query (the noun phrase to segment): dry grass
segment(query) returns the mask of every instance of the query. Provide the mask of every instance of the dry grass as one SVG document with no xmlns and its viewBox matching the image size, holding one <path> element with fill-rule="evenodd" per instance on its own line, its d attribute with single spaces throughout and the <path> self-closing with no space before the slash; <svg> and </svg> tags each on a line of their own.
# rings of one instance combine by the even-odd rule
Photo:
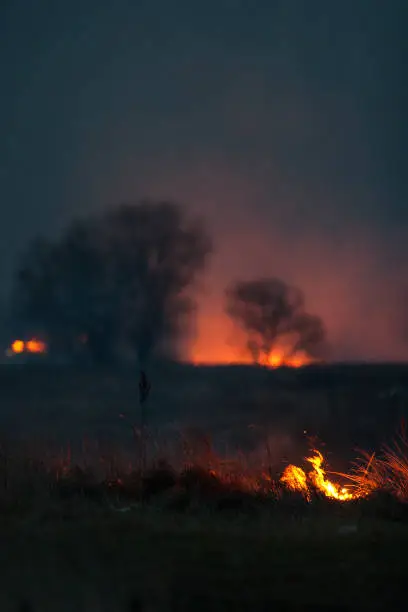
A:
<svg viewBox="0 0 408 612">
<path fill-rule="evenodd" d="M 90 466 L 74 467 L 67 452 L 49 463 L 29 459 L 24 453 L 2 454 L 0 465 L 0 610 L 30 612 L 29 603 L 34 612 L 69 611 L 100 612 L 220 610 L 280 610 L 289 612 L 312 610 L 398 610 L 405 597 L 405 577 L 408 567 L 399 552 L 408 544 L 408 525 L 400 500 L 387 516 L 375 494 L 364 500 L 343 504 L 314 495 L 310 504 L 300 496 L 289 493 L 261 474 L 249 487 L 250 469 L 241 457 L 232 465 L 217 458 L 208 440 L 205 453 L 196 452 L 186 443 L 183 469 L 177 471 L 162 460 L 140 480 L 139 472 L 130 470 L 117 474 L 108 460 L 103 480 Z M 373 457 L 361 478 L 377 479 L 377 459 Z M 388 511 L 391 507 L 390 499 L 380 500 Z M 385 521 L 383 516 L 400 521 Z"/>
<path fill-rule="evenodd" d="M 354 468 L 350 474 L 341 474 L 351 481 L 355 491 L 359 493 L 365 492 L 366 495 L 377 493 L 389 494 L 402 502 L 408 502 L 408 439 L 404 423 L 403 423 L 400 428 L 391 444 L 384 445 L 380 452 L 371 454 L 363 452 L 361 458 L 354 463 Z"/>
<path fill-rule="evenodd" d="M 407 438 L 400 435 L 377 455 L 362 456 L 351 476 L 354 488 L 373 492 L 364 499 L 344 504 L 323 498 L 314 491 L 311 503 L 278 485 L 270 468 L 271 451 L 266 446 L 257 469 L 243 453 L 230 460 L 219 458 L 207 436 L 196 437 L 190 432 L 182 435 L 177 470 L 161 459 L 141 478 L 136 465 L 123 463 L 118 456 L 107 453 L 94 464 L 89 457 L 77 466 L 69 450 L 61 453 L 30 453 L 27 447 L 2 449 L 0 464 L 0 611 L 17 612 L 85 611 L 96 612 L 235 610 L 322 611 L 399 610 L 405 601 L 405 580 L 408 563 L 400 553 L 408 544 L 408 447 Z"/>
</svg>

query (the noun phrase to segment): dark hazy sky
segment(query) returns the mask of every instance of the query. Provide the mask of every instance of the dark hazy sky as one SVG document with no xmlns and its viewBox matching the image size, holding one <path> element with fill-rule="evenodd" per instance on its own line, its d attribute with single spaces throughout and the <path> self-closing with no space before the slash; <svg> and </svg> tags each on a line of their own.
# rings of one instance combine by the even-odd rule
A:
<svg viewBox="0 0 408 612">
<path fill-rule="evenodd" d="M 178 198 L 206 215 L 218 245 L 201 304 L 196 355 L 221 354 L 229 338 L 222 315 L 222 286 L 232 278 L 261 274 L 278 274 L 303 287 L 311 308 L 324 316 L 339 356 L 408 358 L 408 347 L 401 334 L 401 302 L 408 276 L 407 124 L 408 4 L 405 0 L 216 0 L 212 2 L 165 0 L 72 0 L 63 3 L 52 0 L 3 0 L 0 5 L 0 184 L 1 190 L 0 267 L 6 287 L 14 257 L 29 238 L 40 232 L 55 232 L 70 216 L 84 210 L 146 195 Z"/>
</svg>

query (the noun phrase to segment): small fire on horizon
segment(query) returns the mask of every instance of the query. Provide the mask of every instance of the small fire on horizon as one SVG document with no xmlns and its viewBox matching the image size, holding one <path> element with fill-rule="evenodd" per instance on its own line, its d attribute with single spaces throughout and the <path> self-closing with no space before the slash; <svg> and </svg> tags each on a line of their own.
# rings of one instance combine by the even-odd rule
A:
<svg viewBox="0 0 408 612">
<path fill-rule="evenodd" d="M 275 349 L 274 348 L 268 356 L 260 359 L 257 364 L 274 369 L 282 367 L 299 368 L 312 364 L 315 360 L 305 353 L 299 352 L 292 354 L 288 354 L 285 350 Z M 232 354 L 223 355 L 225 354 L 217 355 L 212 359 L 206 358 L 202 358 L 193 354 L 191 361 L 197 365 L 213 365 L 230 363 L 246 365 L 253 364 L 255 361 L 248 356 L 241 358 L 232 353 Z"/>
<path fill-rule="evenodd" d="M 13 355 L 25 353 L 38 354 L 47 352 L 47 347 L 46 343 L 36 338 L 30 338 L 29 340 L 15 339 L 11 344 L 7 352 L 8 355 Z"/>
<path fill-rule="evenodd" d="M 313 360 L 309 356 L 304 353 L 299 352 L 292 355 L 286 355 L 284 351 L 273 350 L 265 361 L 264 365 L 274 368 L 278 368 L 284 366 L 294 368 L 299 368 L 310 364 Z"/>
</svg>

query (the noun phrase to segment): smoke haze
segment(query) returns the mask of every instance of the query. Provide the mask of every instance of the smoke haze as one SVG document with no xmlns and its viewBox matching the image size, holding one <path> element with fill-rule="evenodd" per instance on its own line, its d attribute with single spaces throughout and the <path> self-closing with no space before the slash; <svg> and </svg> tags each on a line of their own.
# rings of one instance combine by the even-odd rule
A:
<svg viewBox="0 0 408 612">
<path fill-rule="evenodd" d="M 323 317 L 336 359 L 408 359 L 405 334 L 408 218 L 406 175 L 408 128 L 406 117 L 408 45 L 405 30 L 407 3 L 372 0 L 306 3 L 299 0 L 259 1 L 255 12 L 244 2 L 208 2 L 195 6 L 183 1 L 170 5 L 166 2 L 91 2 L 70 4 L 69 10 L 46 0 L 40 8 L 20 10 L 17 3 L 5 3 L 1 10 L 1 30 L 3 90 L 7 93 L 0 102 L 0 160 L 1 198 L 7 204 L 1 212 L 0 259 L 4 289 L 8 286 L 16 256 L 29 238 L 42 231 L 52 234 L 74 215 L 101 206 L 145 196 L 178 199 L 207 219 L 217 247 L 200 296 L 196 338 L 188 354 L 198 361 L 236 360 L 238 354 L 233 331 L 223 313 L 223 290 L 233 279 L 274 275 L 305 290 L 307 310 Z"/>
<path fill-rule="evenodd" d="M 160 197 L 167 193 L 178 193 L 183 201 L 194 202 L 196 211 L 204 215 L 215 237 L 215 252 L 199 296 L 199 311 L 196 339 L 191 350 L 192 358 L 198 361 L 232 361 L 245 358 L 239 351 L 240 344 L 224 310 L 224 289 L 233 279 L 269 276 L 277 276 L 300 287 L 305 292 L 308 311 L 321 315 L 327 327 L 334 359 L 403 360 L 408 358 L 408 346 L 403 334 L 404 296 L 407 269 L 404 250 L 395 234 L 393 245 L 378 230 L 344 220 L 336 226 L 322 223 L 318 228 L 313 219 L 297 220 L 293 211 L 272 196 L 266 213 L 257 213 L 263 200 L 267 203 L 259 181 L 247 182 L 238 173 L 235 177 L 228 168 L 223 171 L 217 164 L 204 174 L 203 165 L 195 172 L 191 168 L 177 181 L 177 172 L 173 170 L 172 178 L 157 181 L 148 191 Z M 202 185 L 199 194 L 193 197 L 194 188 L 188 184 Z"/>
</svg>

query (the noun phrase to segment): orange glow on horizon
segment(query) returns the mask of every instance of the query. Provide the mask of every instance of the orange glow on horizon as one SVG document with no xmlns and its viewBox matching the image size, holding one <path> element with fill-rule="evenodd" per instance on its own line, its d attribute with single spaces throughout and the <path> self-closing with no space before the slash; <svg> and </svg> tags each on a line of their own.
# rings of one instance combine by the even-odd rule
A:
<svg viewBox="0 0 408 612">
<path fill-rule="evenodd" d="M 193 353 L 191 360 L 195 365 L 210 365 L 235 364 L 248 365 L 254 363 L 252 357 L 239 355 L 235 353 L 226 345 L 225 350 L 218 351 L 208 356 L 197 353 Z M 300 353 L 286 358 L 280 349 L 276 349 L 270 354 L 268 358 L 259 362 L 261 365 L 275 369 L 281 367 L 300 368 L 312 363 L 312 359 Z"/>
<path fill-rule="evenodd" d="M 47 349 L 46 343 L 42 341 L 35 338 L 31 338 L 26 342 L 20 339 L 17 339 L 13 341 L 10 347 L 11 354 L 21 354 L 25 352 L 36 354 L 46 353 Z"/>
<path fill-rule="evenodd" d="M 283 366 L 295 368 L 299 368 L 309 364 L 313 361 L 308 355 L 302 352 L 298 352 L 292 355 L 285 356 L 285 351 L 279 348 L 273 350 L 267 359 L 265 365 L 274 368 L 282 367 Z"/>
<path fill-rule="evenodd" d="M 245 342 L 238 332 L 234 330 L 227 318 L 223 316 L 215 316 L 207 317 L 203 316 L 200 321 L 201 327 L 186 359 L 196 365 L 225 365 L 229 364 L 240 365 L 247 365 L 255 363 L 244 348 Z M 310 364 L 313 360 L 304 353 L 298 352 L 293 355 L 288 355 L 288 349 L 280 345 L 273 350 L 267 359 L 262 359 L 260 363 L 267 367 L 278 368 L 283 366 L 297 368 Z"/>
</svg>

